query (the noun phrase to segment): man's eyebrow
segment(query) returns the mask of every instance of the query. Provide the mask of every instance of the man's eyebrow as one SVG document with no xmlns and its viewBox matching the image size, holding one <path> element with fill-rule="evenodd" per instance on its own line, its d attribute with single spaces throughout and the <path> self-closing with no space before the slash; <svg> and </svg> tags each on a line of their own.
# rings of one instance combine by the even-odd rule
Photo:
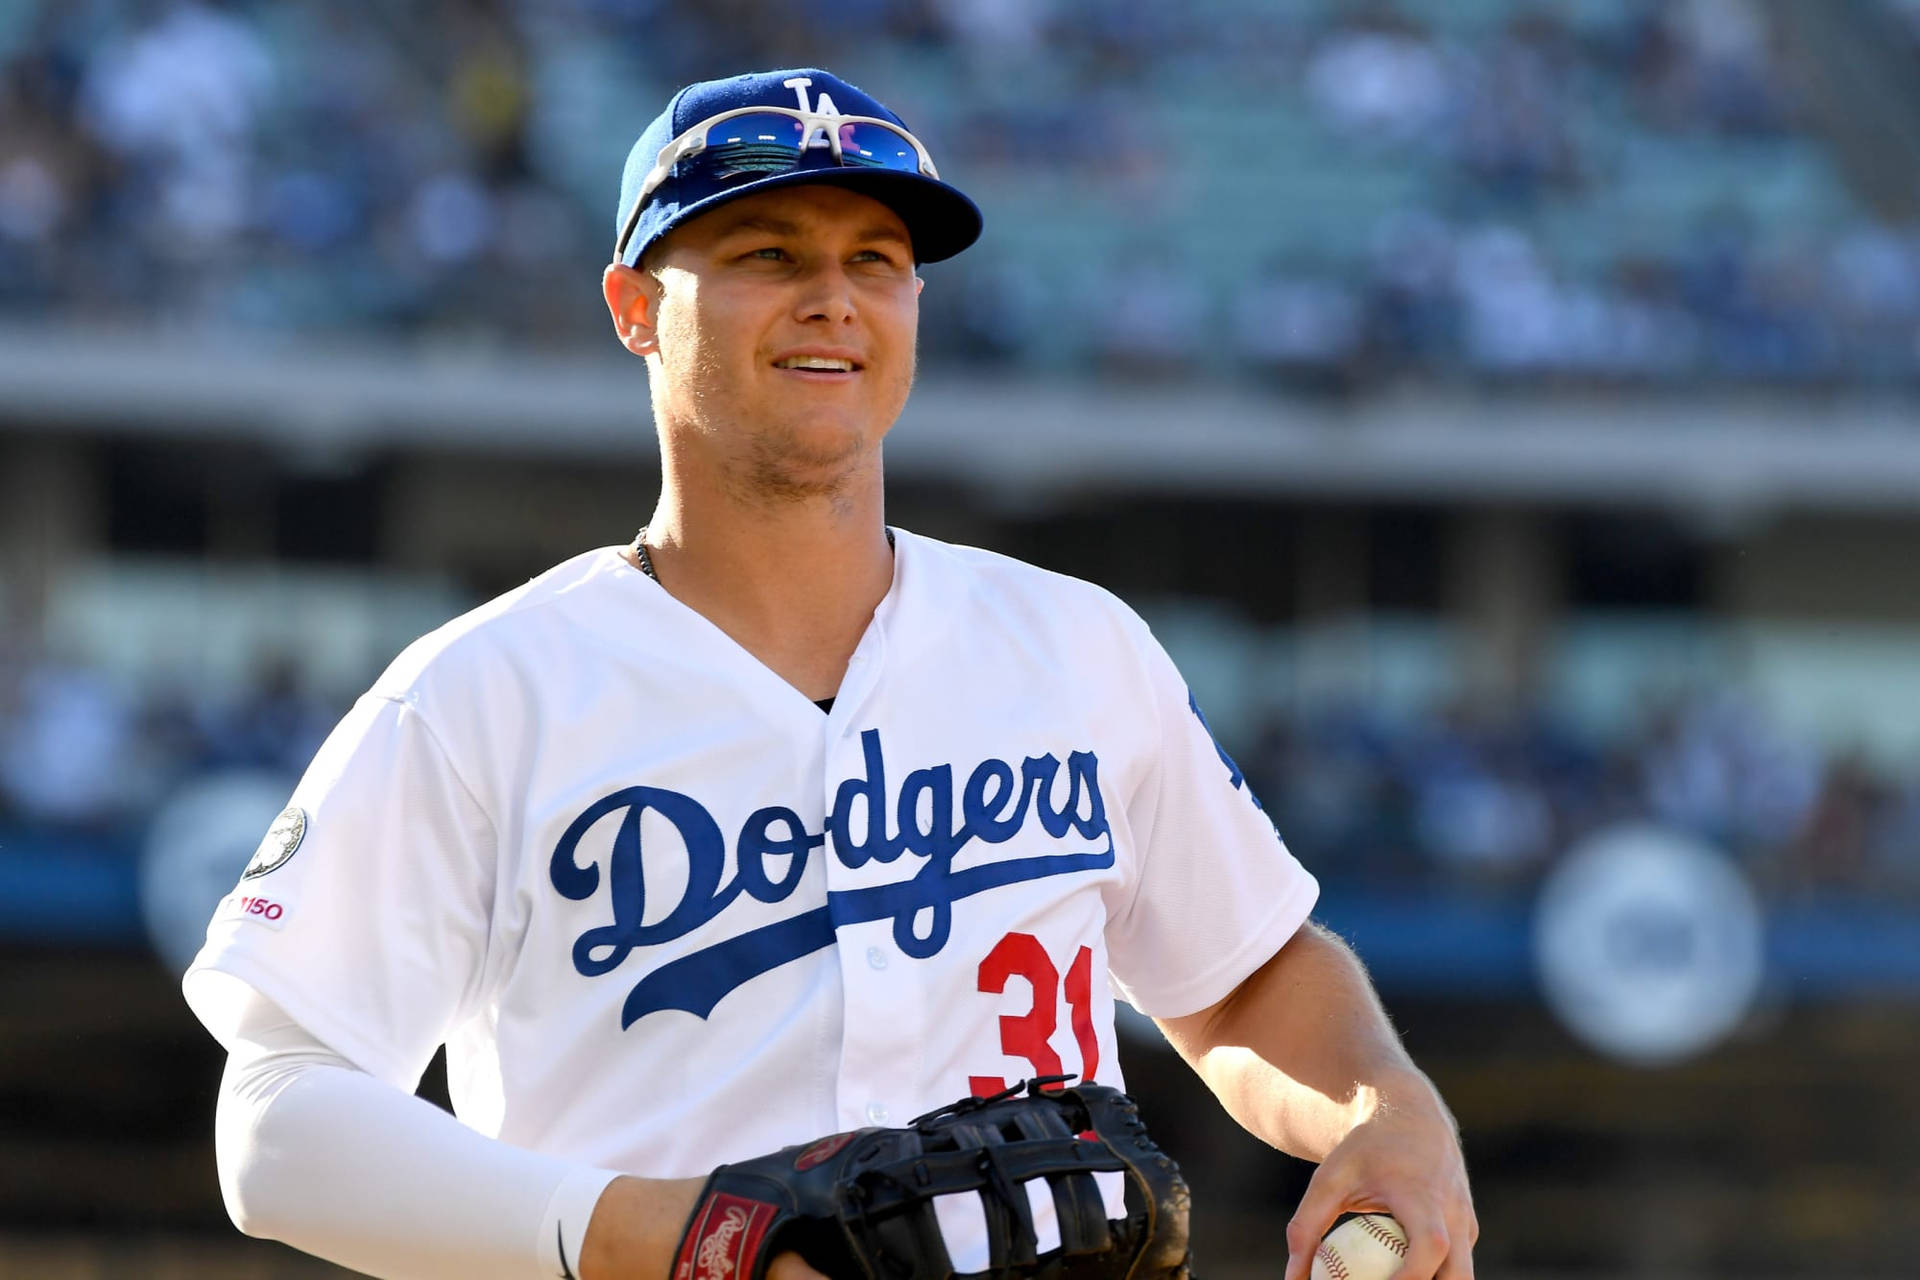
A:
<svg viewBox="0 0 1920 1280">
<path fill-rule="evenodd" d="M 779 235 L 794 235 L 799 229 L 798 225 L 790 221 L 769 215 L 759 214 L 748 214 L 723 227 L 722 234 L 733 234 L 743 231 L 757 231 Z"/>
<path fill-rule="evenodd" d="M 799 224 L 789 220 L 766 214 L 749 214 L 721 228 L 719 235 L 729 236 L 745 232 L 757 232 L 775 235 L 796 235 L 803 229 Z M 882 224 L 876 224 L 859 232 L 855 238 L 861 242 L 890 241 L 907 247 L 911 247 L 911 239 L 902 229 Z"/>
<path fill-rule="evenodd" d="M 858 239 L 863 242 L 882 241 L 894 242 L 906 247 L 911 247 L 911 240 L 907 233 L 896 227 L 884 225 L 875 225 L 860 233 Z"/>
</svg>

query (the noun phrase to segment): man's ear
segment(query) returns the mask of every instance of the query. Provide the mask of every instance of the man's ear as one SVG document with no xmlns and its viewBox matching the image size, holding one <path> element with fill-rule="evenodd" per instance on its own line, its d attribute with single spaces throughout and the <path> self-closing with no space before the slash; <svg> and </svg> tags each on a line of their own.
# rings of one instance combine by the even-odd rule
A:
<svg viewBox="0 0 1920 1280">
<path fill-rule="evenodd" d="M 603 275 L 603 292 L 617 336 L 623 346 L 635 355 L 646 356 L 657 352 L 657 311 L 660 298 L 659 281 L 651 274 L 617 263 L 608 265 Z"/>
<path fill-rule="evenodd" d="M 915 274 L 915 286 L 916 298 L 924 291 L 925 279 Z"/>
</svg>

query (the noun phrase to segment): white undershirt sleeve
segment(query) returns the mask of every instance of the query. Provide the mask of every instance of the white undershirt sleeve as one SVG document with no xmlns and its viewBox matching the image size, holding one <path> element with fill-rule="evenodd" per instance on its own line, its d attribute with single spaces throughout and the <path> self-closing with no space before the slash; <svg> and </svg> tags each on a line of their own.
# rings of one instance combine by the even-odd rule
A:
<svg viewBox="0 0 1920 1280">
<path fill-rule="evenodd" d="M 240 1012 L 219 1094 L 215 1137 L 221 1188 L 230 1217 L 245 1234 L 273 1239 L 369 1275 L 397 1280 L 547 1280 L 578 1275 L 579 1250 L 594 1206 L 616 1173 L 542 1156 L 480 1135 L 430 1103 L 371 1076 L 319 1042 L 264 996 L 253 993 Z"/>
</svg>

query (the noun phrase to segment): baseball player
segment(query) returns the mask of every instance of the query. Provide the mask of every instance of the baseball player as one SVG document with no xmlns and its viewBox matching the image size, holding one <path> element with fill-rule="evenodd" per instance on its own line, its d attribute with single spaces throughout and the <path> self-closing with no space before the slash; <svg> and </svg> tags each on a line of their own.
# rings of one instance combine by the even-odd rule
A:
<svg viewBox="0 0 1920 1280">
<path fill-rule="evenodd" d="M 1112 1018 L 1115 994 L 1154 1017 L 1231 1113 L 1259 1138 L 1322 1164 L 1287 1231 L 1293 1280 L 1338 1214 L 1363 1207 L 1395 1213 L 1413 1240 L 1403 1277 L 1469 1277 L 1475 1226 L 1458 1140 L 1441 1099 L 1405 1055 L 1351 953 L 1308 920 L 1317 885 L 1282 845 L 1147 626 L 1099 587 L 884 524 L 881 446 L 913 382 L 920 264 L 956 255 L 980 234 L 981 216 L 895 114 L 841 78 L 806 68 L 705 82 L 680 90 L 632 147 L 604 295 L 620 342 L 645 363 L 664 470 L 658 506 L 633 543 L 588 551 L 421 639 L 403 653 L 333 731 L 212 925 L 184 986 L 191 1006 L 230 1053 L 216 1122 L 221 1186 L 236 1225 L 374 1275 L 401 1277 L 722 1277 L 730 1265 L 688 1223 L 710 1170 L 839 1131 L 900 1125 L 924 1111 L 1049 1075 L 1123 1085 Z M 981 1209 L 941 1202 L 938 1222 L 956 1270 L 987 1268 Z M 457 1121 L 411 1095 L 444 1043 Z M 785 1280 L 821 1274 L 791 1251 L 765 1272 Z M 1035 1201 L 1040 1248 L 1060 1240 L 1051 1202 Z M 1100 1175 L 1112 1218 L 1124 1212 L 1113 1178 Z"/>
</svg>

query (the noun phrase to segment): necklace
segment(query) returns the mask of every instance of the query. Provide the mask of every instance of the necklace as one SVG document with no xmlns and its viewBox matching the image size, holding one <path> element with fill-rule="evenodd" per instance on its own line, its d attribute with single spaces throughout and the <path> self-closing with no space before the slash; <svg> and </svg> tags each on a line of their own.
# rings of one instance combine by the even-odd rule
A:
<svg viewBox="0 0 1920 1280">
<path fill-rule="evenodd" d="M 648 577 L 656 582 L 660 581 L 645 544 L 645 538 L 648 531 L 644 525 L 638 532 L 632 544 L 641 571 Z M 895 547 L 895 535 L 890 527 L 885 530 L 890 551 Z"/>
<path fill-rule="evenodd" d="M 644 526 L 639 529 L 632 545 L 636 555 L 640 569 L 648 577 L 656 582 L 660 581 L 652 563 L 644 541 L 648 529 Z"/>
</svg>

